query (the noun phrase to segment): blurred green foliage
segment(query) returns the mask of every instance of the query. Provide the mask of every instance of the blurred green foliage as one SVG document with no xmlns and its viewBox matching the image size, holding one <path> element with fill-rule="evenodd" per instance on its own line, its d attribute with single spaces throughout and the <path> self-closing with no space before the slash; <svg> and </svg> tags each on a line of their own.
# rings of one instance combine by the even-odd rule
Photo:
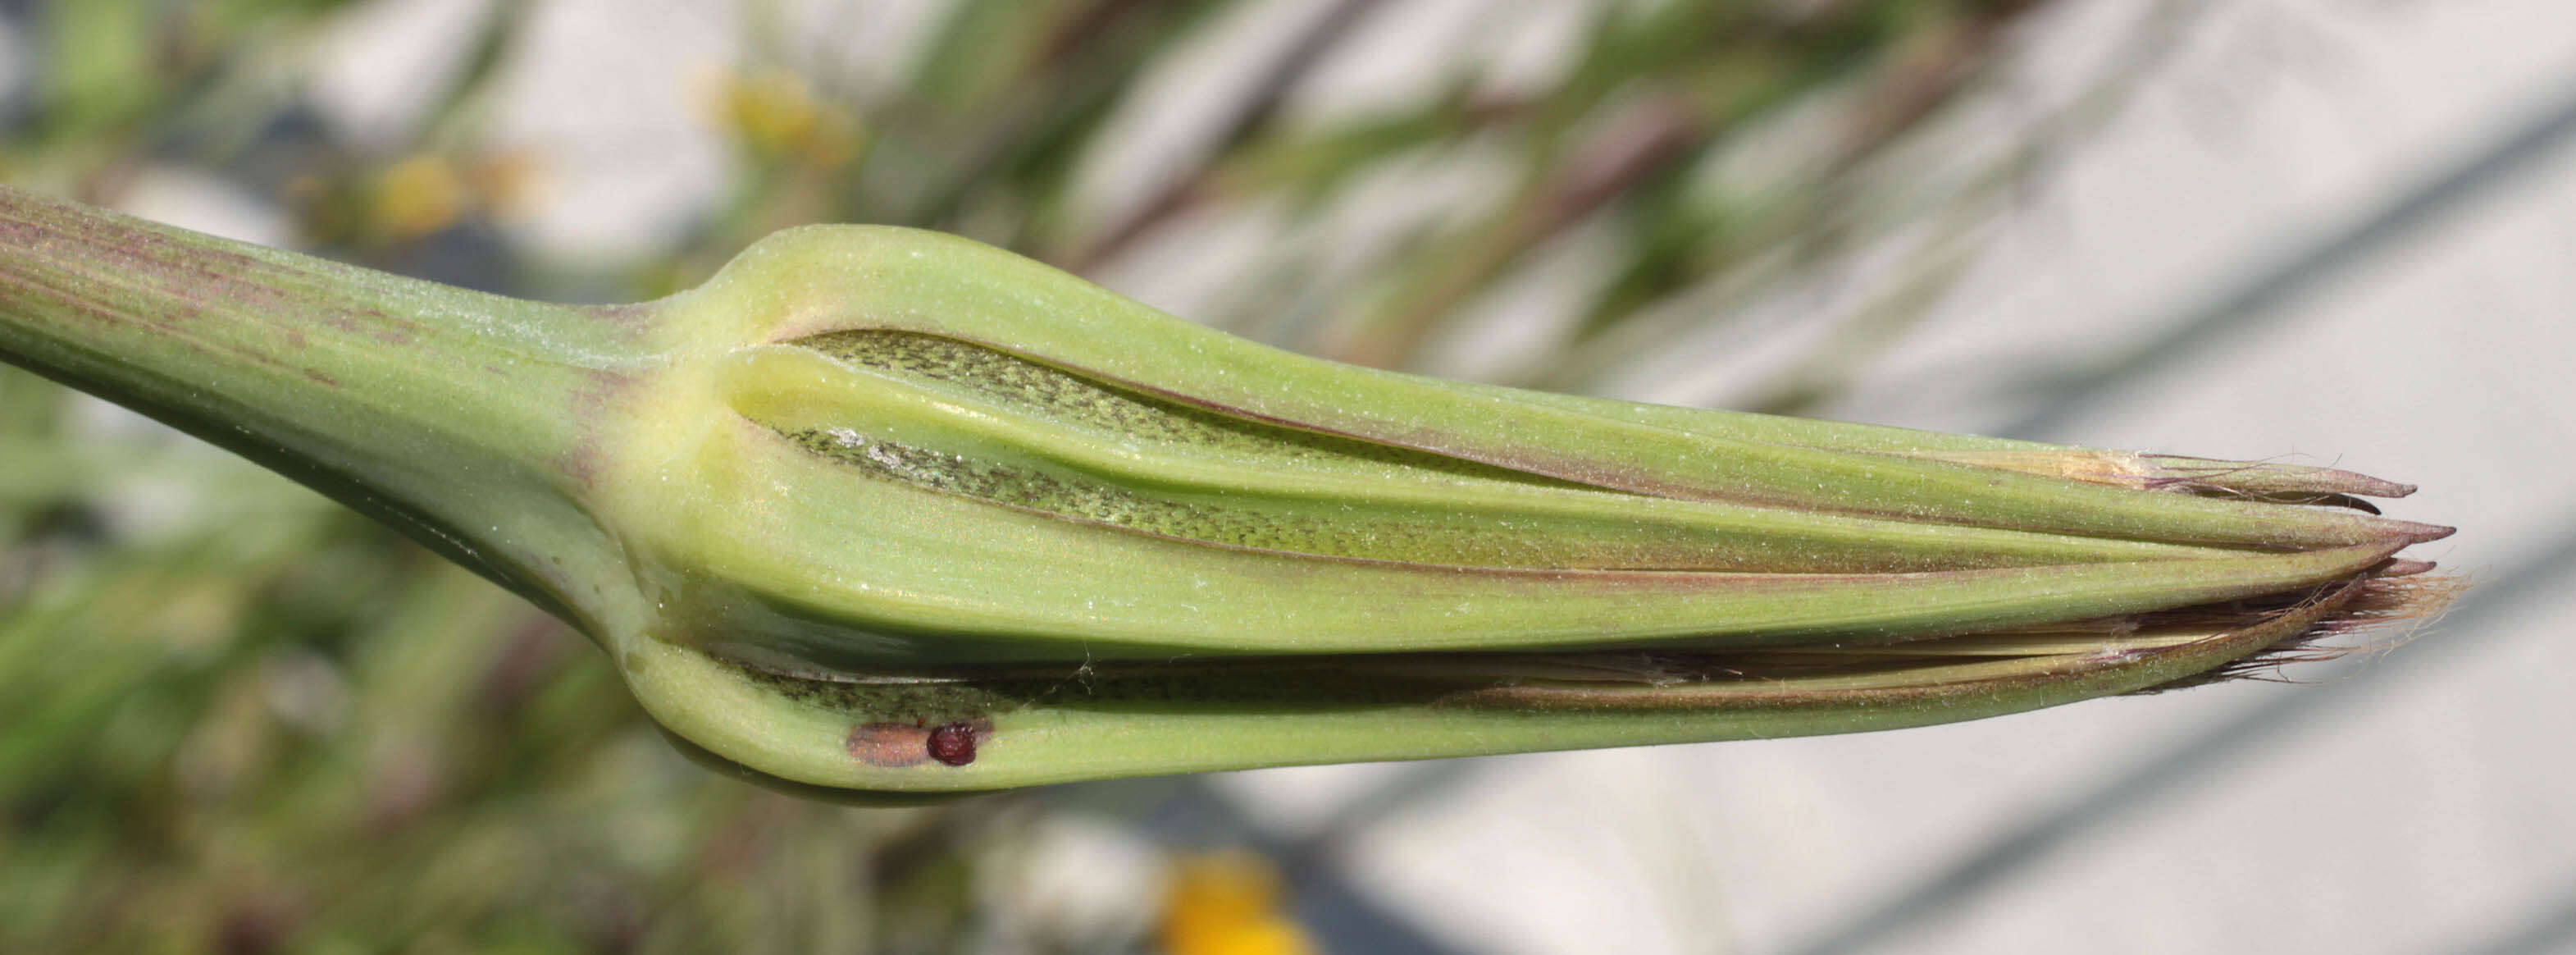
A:
<svg viewBox="0 0 2576 955">
<path fill-rule="evenodd" d="M 384 268 L 534 297 L 645 298 L 688 285 L 762 233 L 814 220 L 895 223 L 958 231 L 1082 270 L 1117 261 L 1197 213 L 1268 206 L 1315 218 L 1376 170 L 1501 154 L 1512 185 L 1445 219 L 1410 224 L 1409 239 L 1345 283 L 1300 280 L 1312 257 L 1291 247 L 1240 277 L 1239 313 L 1202 316 L 1281 343 L 1352 360 L 1402 367 L 1549 243 L 1589 223 L 1616 237 L 1617 251 L 1558 345 L 1573 370 L 1661 341 L 1668 329 L 1631 319 L 1791 249 L 1807 260 L 1886 225 L 1885 211 L 1859 201 L 1867 167 L 1963 91 L 2040 0 L 1678 0 L 1600 4 L 1569 67 L 1543 90 L 1497 98 L 1462 70 L 1441 94 L 1393 111 L 1293 129 L 1279 117 L 1288 91 L 1391 2 L 1333 0 L 1225 115 L 1207 157 L 1107 221 L 1081 215 L 1074 171 L 1152 74 L 1229 12 L 1214 0 L 957 0 L 898 89 L 860 94 L 796 55 L 781 0 L 739 0 L 747 44 L 708 117 L 736 147 L 737 175 L 722 206 L 650 258 L 572 275 L 530 260 L 497 221 L 528 185 L 521 159 L 488 143 L 479 124 L 540 3 L 494 3 L 409 139 L 392 150 L 340 141 L 285 75 L 348 3 L 341 0 L 67 0 L 0 6 L 30 60 L 0 133 L 0 179 L 112 205 L 140 163 L 178 164 L 210 173 L 284 210 L 314 250 Z M 673 756 L 588 646 L 535 611 L 296 486 L 13 369 L 0 368 L 0 951 L 963 951 L 984 949 L 1014 914 L 978 882 L 1014 823 L 1066 799 L 1062 792 L 897 811 L 803 803 L 703 771 Z M 1705 167 L 1787 110 L 1825 109 L 1836 131 L 1785 183 L 1751 191 L 1707 187 Z M 1133 950 L 1143 937 L 1028 940 L 1033 950 Z"/>
</svg>

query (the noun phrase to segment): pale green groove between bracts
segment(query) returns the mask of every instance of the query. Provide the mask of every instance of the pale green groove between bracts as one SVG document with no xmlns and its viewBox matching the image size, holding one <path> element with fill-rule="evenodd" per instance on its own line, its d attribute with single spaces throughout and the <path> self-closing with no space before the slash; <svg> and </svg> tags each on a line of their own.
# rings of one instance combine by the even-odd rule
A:
<svg viewBox="0 0 2576 955">
<path fill-rule="evenodd" d="M 2375 516 L 2359 496 L 2403 496 L 2409 487 L 2328 468 L 2128 453 L 1547 395 L 1338 366 L 1232 339 L 1000 251 L 927 232 L 866 228 L 797 229 L 763 242 L 698 290 L 644 305 L 580 309 L 494 298 L 230 242 L 0 188 L 0 356 L 142 410 L 261 461 L 391 523 L 574 623 L 610 653 L 648 711 L 687 746 L 773 784 L 949 793 L 1119 775 L 1883 729 L 1973 718 L 2197 679 L 2319 635 L 2429 609 L 2448 591 L 2395 553 L 2449 529 Z"/>
</svg>

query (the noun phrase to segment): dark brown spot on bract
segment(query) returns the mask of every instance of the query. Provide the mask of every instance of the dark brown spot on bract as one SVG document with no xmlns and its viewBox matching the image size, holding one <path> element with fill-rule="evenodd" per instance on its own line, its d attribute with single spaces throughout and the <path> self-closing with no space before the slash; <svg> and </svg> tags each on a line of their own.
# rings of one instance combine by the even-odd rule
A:
<svg viewBox="0 0 2576 955">
<path fill-rule="evenodd" d="M 921 722 L 877 722 L 854 726 L 845 742 L 845 749 L 854 758 L 869 765 L 888 768 L 914 766 L 935 761 L 950 766 L 964 766 L 975 760 L 979 743 L 993 732 L 988 720 L 966 720 L 930 727 Z"/>
<path fill-rule="evenodd" d="M 930 731 L 926 744 L 927 753 L 933 759 L 948 766 L 965 766 L 976 759 L 977 728 L 968 722 L 955 722 L 940 726 Z"/>
</svg>

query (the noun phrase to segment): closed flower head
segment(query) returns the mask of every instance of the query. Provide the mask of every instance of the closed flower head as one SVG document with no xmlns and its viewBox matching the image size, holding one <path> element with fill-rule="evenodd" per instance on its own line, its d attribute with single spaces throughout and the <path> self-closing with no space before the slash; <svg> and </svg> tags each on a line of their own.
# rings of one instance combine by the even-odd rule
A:
<svg viewBox="0 0 2576 955">
<path fill-rule="evenodd" d="M 1869 730 L 1966 719 L 2219 678 L 2306 653 L 2308 640 L 2437 607 L 2451 586 L 2398 552 L 2450 529 L 2380 516 L 2362 500 L 2412 489 L 2341 470 L 2142 454 L 1599 400 L 1430 379 L 1315 361 L 1176 320 L 1034 262 L 954 237 L 888 228 L 801 228 L 760 243 L 702 288 L 646 305 L 581 309 L 498 299 L 315 262 L 8 192 L 0 206 L 11 257 L 0 273 L 0 353 L 231 444 L 401 526 L 579 625 L 613 655 L 646 708 L 689 748 L 772 781 L 863 791 L 967 791 L 1116 775 Z"/>
</svg>

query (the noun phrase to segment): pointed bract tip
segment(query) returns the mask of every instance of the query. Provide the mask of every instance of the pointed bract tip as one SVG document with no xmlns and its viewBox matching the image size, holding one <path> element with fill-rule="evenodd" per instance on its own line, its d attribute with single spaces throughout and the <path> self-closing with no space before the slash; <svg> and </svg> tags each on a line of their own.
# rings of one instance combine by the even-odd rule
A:
<svg viewBox="0 0 2576 955">
<path fill-rule="evenodd" d="M 2378 570 L 2377 576 L 2385 578 L 2413 576 L 2429 572 L 2437 568 L 2437 563 L 2433 561 L 2413 559 L 2392 559 Z"/>
<path fill-rule="evenodd" d="M 2407 521 L 2392 522 L 2394 531 L 2411 544 L 2425 543 L 2446 538 L 2456 533 L 2457 527 Z"/>
<path fill-rule="evenodd" d="M 2317 469 L 2318 484 L 2330 486 L 2340 493 L 2357 496 L 2381 498 L 2404 498 L 2418 490 L 2415 485 L 2395 482 L 2343 469 Z"/>
</svg>

